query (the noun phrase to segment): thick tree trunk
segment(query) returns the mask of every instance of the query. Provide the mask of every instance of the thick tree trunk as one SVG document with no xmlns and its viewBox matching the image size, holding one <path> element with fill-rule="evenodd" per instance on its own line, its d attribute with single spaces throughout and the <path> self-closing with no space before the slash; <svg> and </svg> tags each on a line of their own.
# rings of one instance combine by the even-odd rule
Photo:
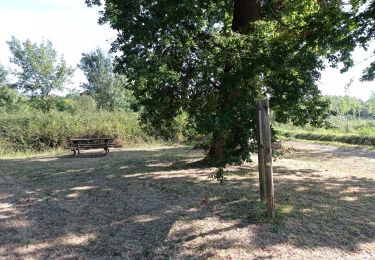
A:
<svg viewBox="0 0 375 260">
<path fill-rule="evenodd" d="M 234 8 L 232 26 L 232 31 L 237 32 L 242 34 L 246 34 L 250 32 L 251 27 L 251 23 L 260 19 L 261 17 L 261 0 L 235 0 L 234 3 Z"/>
<path fill-rule="evenodd" d="M 221 162 L 223 161 L 224 151 L 225 138 L 224 137 L 222 134 L 216 134 L 218 135 L 214 135 L 214 141 L 209 151 L 207 160 L 209 165 L 217 166 L 221 166 Z"/>
<path fill-rule="evenodd" d="M 261 0 L 235 0 L 234 3 L 233 13 L 232 28 L 233 31 L 243 34 L 248 34 L 251 30 L 251 23 L 260 19 L 261 17 Z M 213 165 L 220 165 L 223 159 L 224 155 L 224 149 L 226 141 L 224 133 L 214 134 L 214 142 L 210 148 L 207 158 L 208 162 Z M 231 102 L 235 102 L 236 98 L 233 98 L 239 95 L 240 93 L 239 89 L 235 90 L 234 93 L 225 90 L 223 85 L 220 93 L 223 97 L 222 100 L 223 104 L 221 104 L 223 109 L 231 107 Z M 231 66 L 230 67 L 230 61 L 225 65 L 224 73 L 229 74 Z"/>
</svg>

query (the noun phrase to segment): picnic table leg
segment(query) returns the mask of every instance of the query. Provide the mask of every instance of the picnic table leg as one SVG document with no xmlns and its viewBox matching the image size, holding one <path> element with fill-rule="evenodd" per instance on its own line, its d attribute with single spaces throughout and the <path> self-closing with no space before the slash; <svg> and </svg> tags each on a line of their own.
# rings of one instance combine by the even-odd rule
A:
<svg viewBox="0 0 375 260">
<path fill-rule="evenodd" d="M 106 143 L 105 152 L 107 155 L 109 152 L 109 140 L 106 140 L 105 143 Z"/>
<path fill-rule="evenodd" d="M 76 149 L 72 149 L 72 150 L 74 154 L 72 155 L 76 156 Z"/>
</svg>

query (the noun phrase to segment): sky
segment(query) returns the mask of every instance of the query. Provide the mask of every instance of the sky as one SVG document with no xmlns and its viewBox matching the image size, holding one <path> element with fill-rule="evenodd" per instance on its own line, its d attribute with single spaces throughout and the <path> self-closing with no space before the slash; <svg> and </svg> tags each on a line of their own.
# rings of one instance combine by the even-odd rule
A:
<svg viewBox="0 0 375 260">
<path fill-rule="evenodd" d="M 80 60 L 82 52 L 88 52 L 100 47 L 108 51 L 110 47 L 110 42 L 116 38 L 116 32 L 107 25 L 98 25 L 97 21 L 99 17 L 98 8 L 89 8 L 85 5 L 84 0 L 0 0 L 0 62 L 6 66 L 11 66 L 9 62 L 10 53 L 8 44 L 6 42 L 13 36 L 22 41 L 29 39 L 33 42 L 40 43 L 43 39 L 52 41 L 54 47 L 58 53 L 63 55 L 66 61 L 69 66 L 76 67 Z M 80 82 L 86 82 L 85 76 L 82 71 L 76 69 L 73 80 L 73 84 L 68 88 L 73 89 L 78 89 Z"/>
<path fill-rule="evenodd" d="M 10 53 L 9 48 L 6 42 L 10 40 L 12 36 L 23 41 L 29 39 L 33 42 L 39 42 L 43 39 L 52 41 L 55 48 L 59 54 L 63 54 L 66 61 L 69 66 L 76 67 L 80 60 L 82 52 L 87 52 L 99 47 L 105 50 L 109 50 L 110 44 L 116 37 L 116 32 L 111 29 L 108 25 L 98 25 L 97 21 L 99 17 L 98 8 L 89 8 L 85 5 L 84 0 L 0 0 L 0 62 L 6 66 L 11 66 L 9 62 Z M 324 95 L 345 95 L 345 85 L 353 78 L 353 82 L 349 90 L 351 95 L 360 98 L 365 101 L 369 98 L 372 92 L 375 92 L 375 82 L 369 82 L 363 83 L 359 81 L 363 70 L 374 59 L 369 59 L 375 48 L 375 42 L 370 45 L 369 51 L 357 50 L 353 54 L 356 65 L 346 73 L 342 74 L 336 69 L 326 69 L 323 73 L 318 85 Z M 71 89 L 78 89 L 80 82 L 86 82 L 83 72 L 76 68 L 72 84 L 68 87 Z"/>
</svg>

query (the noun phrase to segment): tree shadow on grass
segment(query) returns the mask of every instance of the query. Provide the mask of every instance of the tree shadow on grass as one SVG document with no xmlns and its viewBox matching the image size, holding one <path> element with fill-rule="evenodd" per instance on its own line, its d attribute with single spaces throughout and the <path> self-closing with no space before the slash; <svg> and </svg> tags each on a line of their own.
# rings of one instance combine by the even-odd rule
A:
<svg viewBox="0 0 375 260">
<path fill-rule="evenodd" d="M 306 147 L 302 147 L 304 146 L 299 143 L 298 148 L 294 148 L 293 145 L 291 146 L 294 151 L 291 156 L 297 157 L 304 160 L 308 159 L 309 160 L 325 160 L 341 158 L 344 159 L 352 159 L 356 157 L 358 158 L 375 159 L 375 151 L 359 147 L 357 148 L 338 147 L 331 145 L 323 145 L 319 144 L 319 149 L 316 148 L 314 143 L 306 143 Z M 288 155 L 285 157 L 289 157 Z"/>
<path fill-rule="evenodd" d="M 262 247 L 279 243 L 284 240 L 296 246 L 309 248 L 322 247 L 335 248 L 350 252 L 358 252 L 360 243 L 375 242 L 375 228 L 374 224 L 375 216 L 375 183 L 372 179 L 350 176 L 337 178 L 326 176 L 324 172 L 304 170 L 292 171 L 287 168 L 279 167 L 274 170 L 277 174 L 275 180 L 275 195 L 278 205 L 278 219 L 269 225 L 270 231 L 278 236 L 273 239 L 268 239 L 266 244 L 262 238 L 268 235 L 262 228 L 258 237 L 257 244 Z"/>
<path fill-rule="evenodd" d="M 342 178 L 331 178 L 313 169 L 292 170 L 281 166 L 275 168 L 275 191 L 278 218 L 269 222 L 265 216 L 264 205 L 258 201 L 256 166 L 230 167 L 227 182 L 222 185 L 210 178 L 214 171 L 201 163 L 202 153 L 185 147 L 163 149 L 118 151 L 103 157 L 88 156 L 73 158 L 69 156 L 19 160 L 0 160 L 0 254 L 0 258 L 26 257 L 54 258 L 58 257 L 115 258 L 164 258 L 168 256 L 183 258 L 200 258 L 215 257 L 218 251 L 231 251 L 234 247 L 251 255 L 255 251 L 286 243 L 299 248 L 310 248 L 327 247 L 352 252 L 358 251 L 360 243 L 375 242 L 374 228 L 375 214 L 374 210 L 375 182 L 369 179 L 352 177 Z"/>
</svg>

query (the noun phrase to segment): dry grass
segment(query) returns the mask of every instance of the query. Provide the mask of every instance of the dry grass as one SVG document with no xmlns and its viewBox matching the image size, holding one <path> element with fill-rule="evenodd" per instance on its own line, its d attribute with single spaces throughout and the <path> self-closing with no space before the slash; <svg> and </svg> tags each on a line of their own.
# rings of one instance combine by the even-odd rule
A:
<svg viewBox="0 0 375 260">
<path fill-rule="evenodd" d="M 375 258 L 375 158 L 374 152 L 307 143 L 289 142 L 286 146 L 293 147 L 292 152 L 275 163 L 275 188 L 277 208 L 277 218 L 271 222 L 265 218 L 264 207 L 258 200 L 257 173 L 255 164 L 229 168 L 228 180 L 223 186 L 209 177 L 215 169 L 205 167 L 200 163 L 202 152 L 182 147 L 119 150 L 106 156 L 91 151 L 76 157 L 66 156 L 25 159 L 0 159 L 0 259 L 127 259 L 204 258 L 223 259 L 309 259 L 313 258 L 332 259 L 344 258 L 365 259 Z"/>
</svg>

